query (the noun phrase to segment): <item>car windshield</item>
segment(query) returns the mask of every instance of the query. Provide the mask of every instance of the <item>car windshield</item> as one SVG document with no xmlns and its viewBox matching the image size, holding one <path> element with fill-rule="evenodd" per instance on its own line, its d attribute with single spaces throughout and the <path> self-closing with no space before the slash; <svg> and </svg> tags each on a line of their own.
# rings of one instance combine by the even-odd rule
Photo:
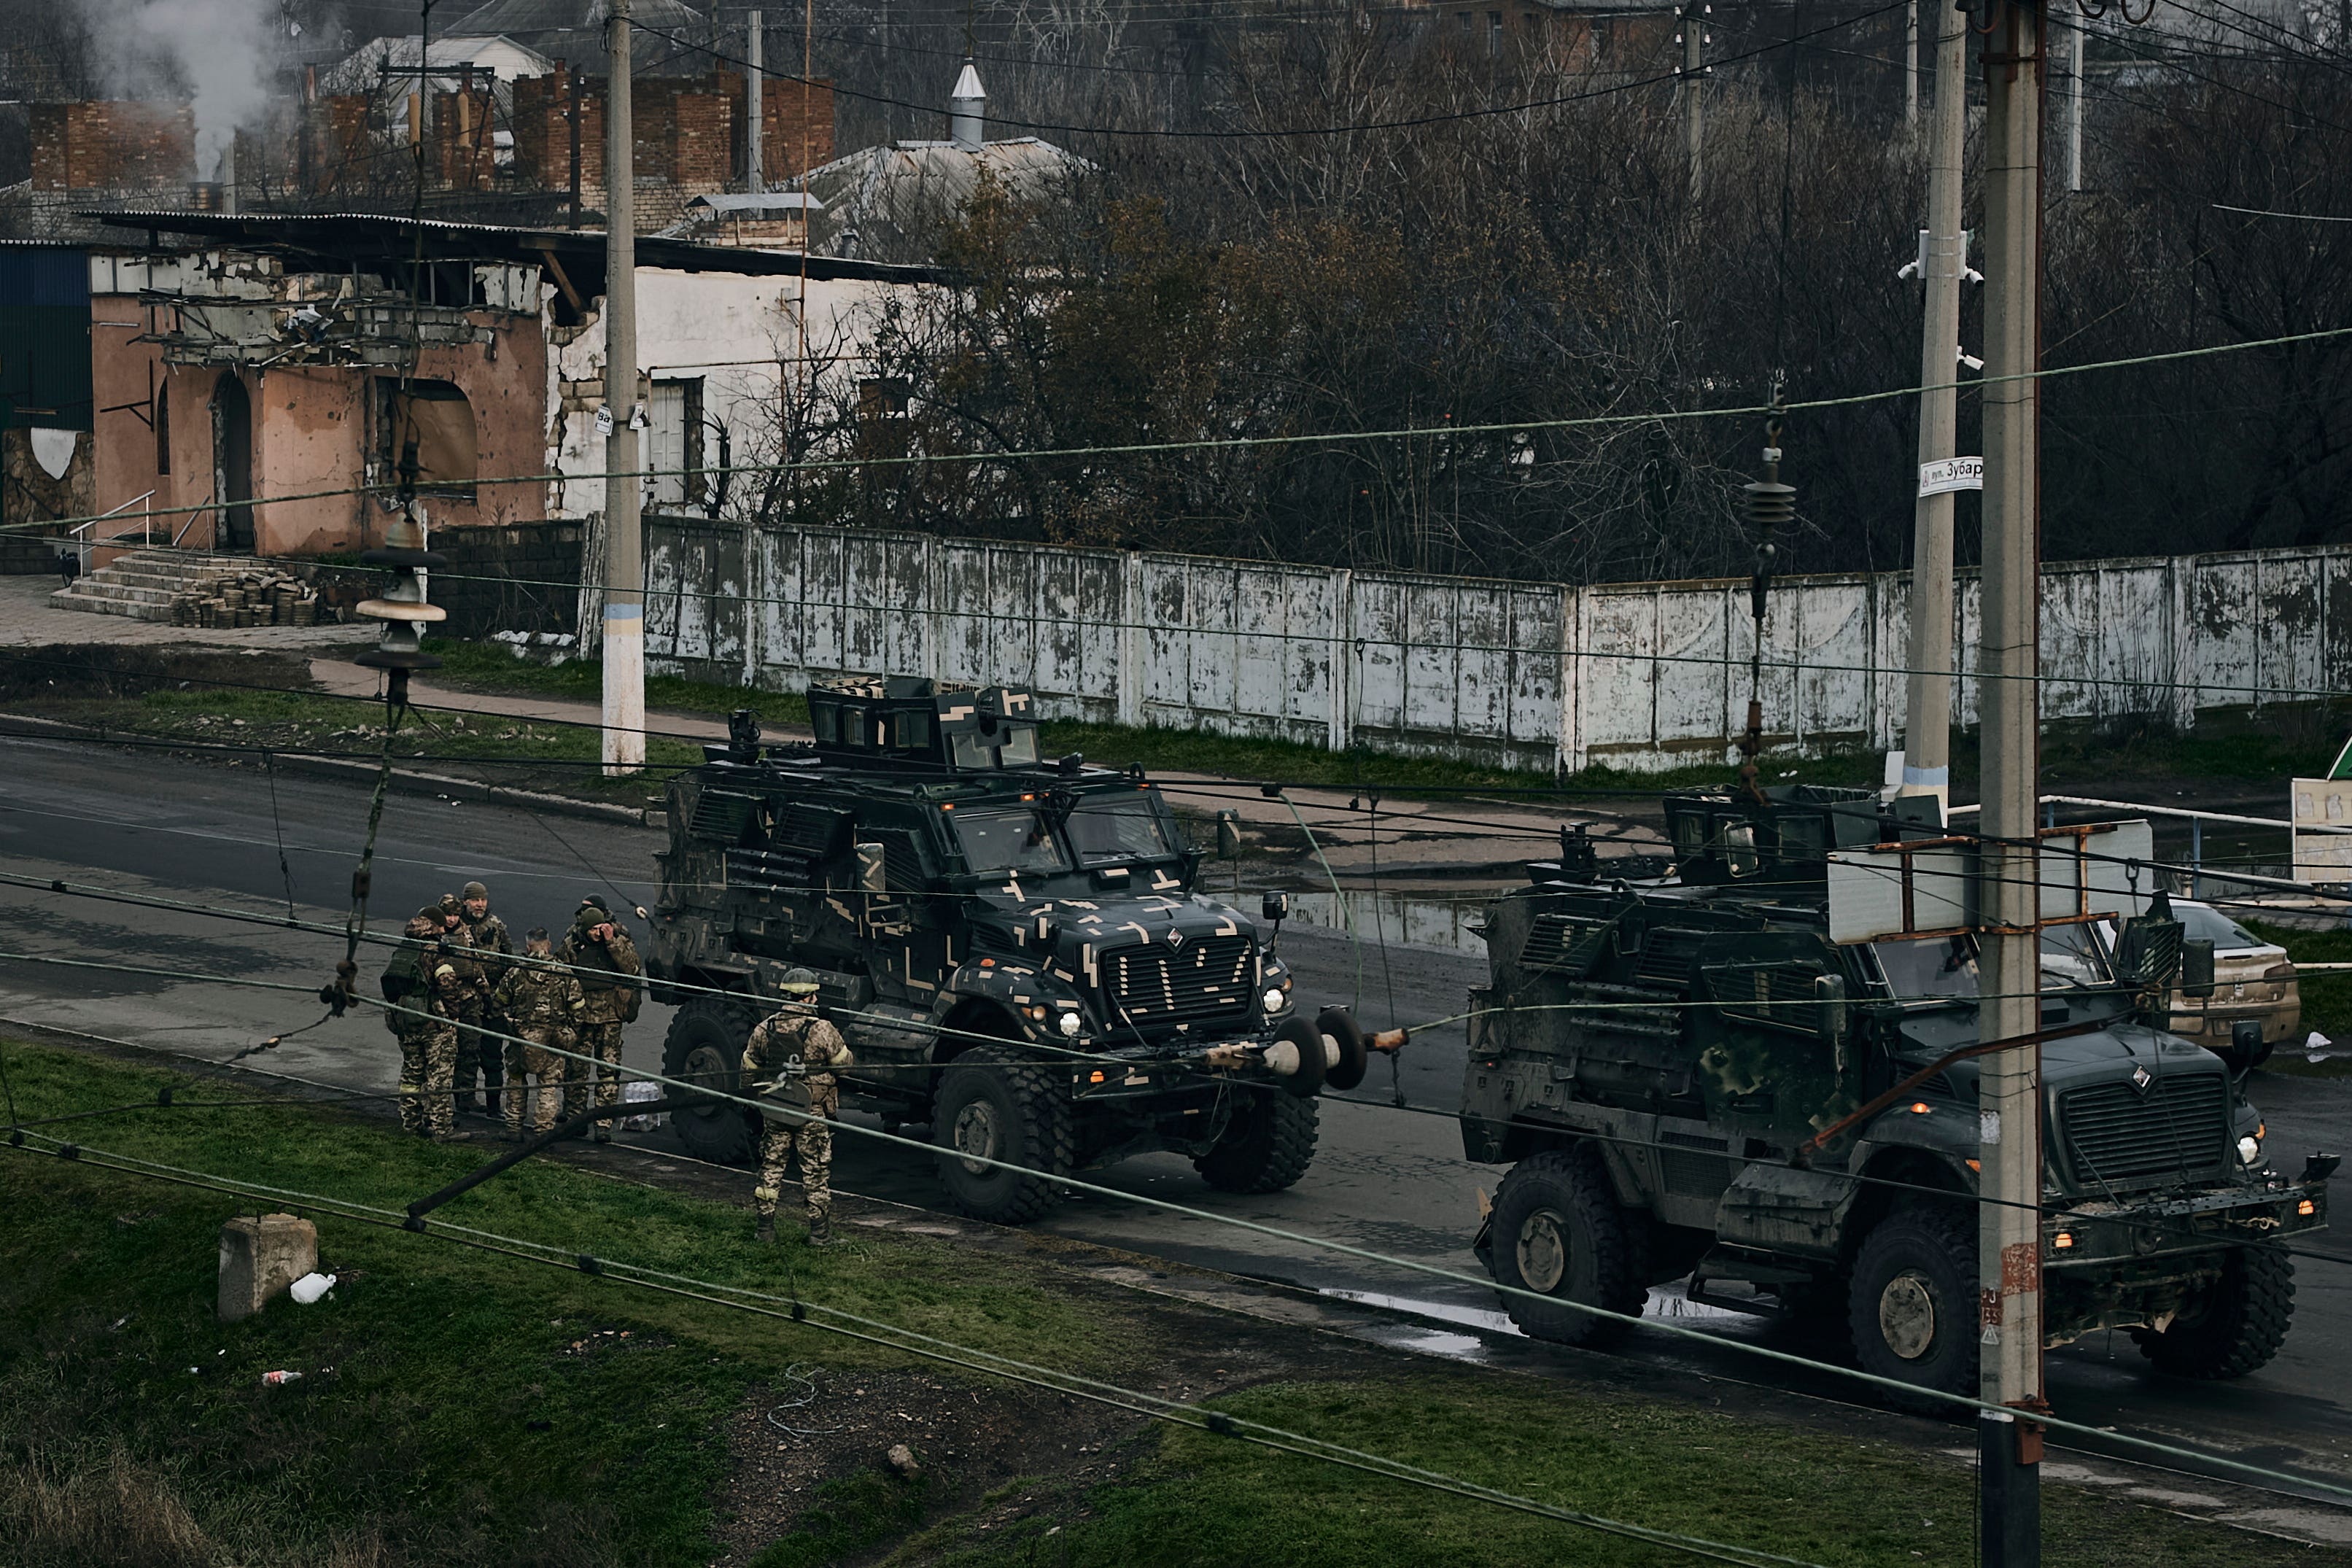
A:
<svg viewBox="0 0 2352 1568">
<path fill-rule="evenodd" d="M 1979 993 L 1979 961 L 1977 939 L 1971 932 L 1945 937 L 1874 942 L 1872 949 L 1893 996 L 1899 1001 L 1975 997 Z M 2086 923 L 2043 927 L 2041 939 L 2040 985 L 2044 993 L 2108 984 L 2111 975 L 2104 950 L 2094 929 Z"/>
<path fill-rule="evenodd" d="M 1082 866 L 1163 858 L 1172 853 L 1150 798 L 1139 791 L 1083 799 L 1067 818 L 1066 831 Z"/>
<path fill-rule="evenodd" d="M 2218 910 L 2208 906 L 2180 902 L 2173 905 L 2176 917 L 2183 922 L 2185 938 L 2191 940 L 2211 940 L 2218 951 L 2224 952 L 2263 947 L 2269 944 Z"/>
<path fill-rule="evenodd" d="M 1060 846 L 1039 814 L 1030 810 L 997 811 L 955 812 L 949 816 L 956 837 L 971 869 L 976 872 L 1015 871 L 1053 871 L 1069 868 Z"/>
</svg>

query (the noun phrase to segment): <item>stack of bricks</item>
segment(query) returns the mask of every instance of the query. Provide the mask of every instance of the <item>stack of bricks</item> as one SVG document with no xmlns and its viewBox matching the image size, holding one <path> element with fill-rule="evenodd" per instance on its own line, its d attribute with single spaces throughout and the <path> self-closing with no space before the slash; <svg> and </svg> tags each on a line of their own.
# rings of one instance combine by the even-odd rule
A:
<svg viewBox="0 0 2352 1568">
<path fill-rule="evenodd" d="M 45 191 L 184 189 L 194 174 L 194 116 L 189 107 L 132 100 L 86 100 L 32 104 L 29 112 L 33 188 Z"/>
</svg>

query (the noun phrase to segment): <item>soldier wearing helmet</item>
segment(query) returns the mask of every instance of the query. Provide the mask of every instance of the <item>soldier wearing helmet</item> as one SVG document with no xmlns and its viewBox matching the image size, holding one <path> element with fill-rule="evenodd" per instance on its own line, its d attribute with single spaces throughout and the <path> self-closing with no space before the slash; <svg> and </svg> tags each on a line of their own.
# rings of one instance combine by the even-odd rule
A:
<svg viewBox="0 0 2352 1568">
<path fill-rule="evenodd" d="M 494 1035 L 514 1032 L 494 998 L 509 966 L 499 960 L 513 955 L 512 942 L 502 920 L 491 912 L 488 889 L 479 881 L 468 881 L 457 896 L 458 923 L 467 935 L 476 972 L 474 993 L 461 1023 L 455 1084 L 459 1101 L 496 1118 L 499 1114 L 505 1047 Z M 480 1097 L 474 1099 L 478 1079 Z"/>
<path fill-rule="evenodd" d="M 452 1089 L 457 1043 L 456 1019 L 471 988 L 438 905 L 421 908 L 404 929 L 404 939 L 382 977 L 383 996 L 396 1010 L 387 1010 L 385 1021 L 401 1046 L 400 1112 L 404 1130 L 444 1141 L 466 1137 L 455 1130 Z"/>
<path fill-rule="evenodd" d="M 758 1239 L 774 1240 L 774 1214 L 792 1153 L 799 1152 L 811 1245 L 830 1244 L 832 1120 L 839 1114 L 839 1094 L 834 1069 L 852 1064 L 852 1054 L 838 1030 L 820 1015 L 814 1001 L 820 985 L 813 971 L 794 967 L 779 983 L 786 1001 L 778 1011 L 753 1029 L 741 1059 L 741 1071 L 764 1100 L 759 1176 L 754 1191 Z"/>
</svg>

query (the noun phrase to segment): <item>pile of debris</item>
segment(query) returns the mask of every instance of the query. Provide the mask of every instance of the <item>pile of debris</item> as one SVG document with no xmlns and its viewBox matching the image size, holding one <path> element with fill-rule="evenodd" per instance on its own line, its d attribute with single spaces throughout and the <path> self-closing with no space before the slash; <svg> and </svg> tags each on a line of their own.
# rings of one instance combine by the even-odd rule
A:
<svg viewBox="0 0 2352 1568">
<path fill-rule="evenodd" d="M 172 620 L 174 626 L 203 627 L 244 627 L 316 625 L 333 620 L 332 613 L 322 606 L 318 595 L 299 576 L 273 571 L 258 571 L 205 578 L 173 599 Z"/>
</svg>

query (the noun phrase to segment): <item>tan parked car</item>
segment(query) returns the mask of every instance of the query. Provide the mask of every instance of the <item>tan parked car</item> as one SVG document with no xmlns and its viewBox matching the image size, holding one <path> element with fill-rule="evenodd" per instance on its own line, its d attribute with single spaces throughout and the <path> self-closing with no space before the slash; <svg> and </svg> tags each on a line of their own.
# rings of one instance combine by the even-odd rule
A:
<svg viewBox="0 0 2352 1568">
<path fill-rule="evenodd" d="M 2282 947 L 2263 941 L 2210 905 L 2177 899 L 2171 904 L 2189 940 L 2211 940 L 2215 949 L 2215 991 L 2210 999 L 2185 998 L 2176 990 L 2171 998 L 2170 1030 L 2221 1055 L 2236 1073 L 2263 1063 L 2278 1042 L 2297 1038 L 2302 1022 L 2295 968 Z M 2247 1051 L 2235 1045 L 2236 1026 L 2242 1021 L 2258 1022 L 2262 1029 L 2260 1048 Z"/>
</svg>

